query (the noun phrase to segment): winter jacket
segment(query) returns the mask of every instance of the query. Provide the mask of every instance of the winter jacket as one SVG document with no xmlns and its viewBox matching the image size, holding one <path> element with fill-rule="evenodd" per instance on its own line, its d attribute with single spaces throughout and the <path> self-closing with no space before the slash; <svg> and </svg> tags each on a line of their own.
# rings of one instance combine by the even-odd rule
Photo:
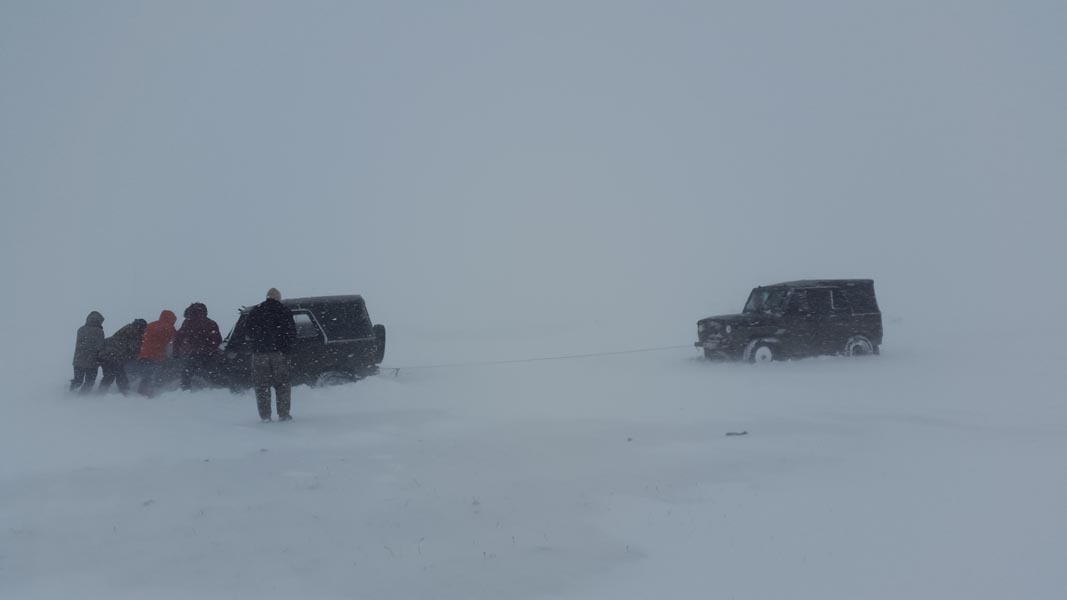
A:
<svg viewBox="0 0 1067 600">
<path fill-rule="evenodd" d="M 137 357 L 140 351 L 143 335 L 148 323 L 143 319 L 135 319 L 134 321 L 122 327 L 110 337 L 105 339 L 99 354 L 100 363 L 117 364 L 123 364 Z"/>
<path fill-rule="evenodd" d="M 72 367 L 79 369 L 95 369 L 99 364 L 98 354 L 104 342 L 105 338 L 102 326 L 104 318 L 98 311 L 92 311 L 87 317 L 84 325 L 78 329 Z"/>
<path fill-rule="evenodd" d="M 159 362 L 165 360 L 167 346 L 175 336 L 176 332 L 174 325 L 176 321 L 176 315 L 171 311 L 163 309 L 158 320 L 147 325 L 144 334 L 139 356 L 140 358 Z"/>
<path fill-rule="evenodd" d="M 193 358 L 210 356 L 216 353 L 222 340 L 217 323 L 208 317 L 207 307 L 201 303 L 193 303 L 184 312 L 184 320 L 174 340 L 175 355 L 184 358 Z"/>
<path fill-rule="evenodd" d="M 249 315 L 249 334 L 253 353 L 288 352 L 292 343 L 296 336 L 296 327 L 291 311 L 280 302 L 269 298 L 252 309 Z"/>
</svg>

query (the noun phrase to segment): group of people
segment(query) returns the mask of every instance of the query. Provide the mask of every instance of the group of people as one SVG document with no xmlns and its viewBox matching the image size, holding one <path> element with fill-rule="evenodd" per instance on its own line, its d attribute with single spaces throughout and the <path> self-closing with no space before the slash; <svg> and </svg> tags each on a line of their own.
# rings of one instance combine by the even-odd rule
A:
<svg viewBox="0 0 1067 600">
<path fill-rule="evenodd" d="M 73 360 L 74 376 L 70 385 L 71 391 L 80 390 L 84 395 L 92 390 L 99 370 L 104 371 L 98 391 L 105 394 L 114 382 L 123 394 L 129 391 L 128 365 L 135 361 L 139 362 L 143 374 L 137 391 L 144 396 L 152 396 L 160 382 L 164 364 L 170 357 L 181 361 L 181 389 L 191 390 L 193 377 L 208 374 L 222 339 L 217 323 L 208 317 L 207 306 L 197 301 L 184 310 L 184 321 L 179 329 L 175 328 L 177 317 L 171 310 L 162 310 L 158 320 L 151 323 L 139 318 L 122 327 L 109 337 L 105 337 L 103 330 L 104 316 L 96 310 L 88 314 L 85 325 L 78 329 Z"/>
<path fill-rule="evenodd" d="M 126 366 L 137 361 L 143 374 L 137 390 L 141 395 L 152 396 L 158 388 L 168 359 L 177 359 L 181 365 L 181 388 L 191 390 L 195 376 L 211 377 L 222 339 L 217 323 L 209 318 L 206 305 L 196 301 L 184 310 L 184 320 L 180 328 L 175 328 L 177 318 L 172 311 L 163 309 L 158 320 L 151 323 L 139 318 L 122 327 L 109 337 L 105 337 L 103 329 L 104 316 L 97 311 L 90 312 L 84 325 L 78 329 L 73 360 L 74 375 L 69 390 L 87 394 L 93 389 L 99 370 L 104 372 L 97 391 L 105 394 L 114 382 L 124 395 L 130 390 Z M 291 391 L 287 353 L 297 333 L 291 311 L 281 303 L 281 294 L 276 288 L 270 288 L 265 301 L 253 308 L 249 315 L 249 339 L 252 351 L 252 383 L 255 390 L 259 415 L 263 421 L 271 421 L 271 387 L 275 392 L 279 421 L 290 421 Z"/>
</svg>

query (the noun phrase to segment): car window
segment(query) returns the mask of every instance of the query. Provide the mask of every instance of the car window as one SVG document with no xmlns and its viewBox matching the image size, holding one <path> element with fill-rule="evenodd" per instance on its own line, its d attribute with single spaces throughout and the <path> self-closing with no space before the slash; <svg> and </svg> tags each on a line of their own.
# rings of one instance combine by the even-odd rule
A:
<svg viewBox="0 0 1067 600">
<path fill-rule="evenodd" d="M 313 309 L 318 321 L 332 341 L 354 339 L 368 337 L 373 335 L 372 325 L 364 303 L 360 302 L 342 302 L 325 304 Z"/>
<path fill-rule="evenodd" d="M 248 318 L 247 313 L 242 312 L 237 322 L 227 337 L 226 342 L 227 349 L 235 349 L 243 346 L 250 338 L 250 331 L 248 325 Z"/>
<path fill-rule="evenodd" d="M 824 288 L 808 289 L 808 303 L 813 313 L 823 315 L 828 314 L 832 312 L 831 294 L 831 290 Z"/>
<path fill-rule="evenodd" d="M 831 311 L 831 298 L 829 289 L 821 288 L 810 288 L 808 289 L 800 289 L 794 290 L 790 304 L 791 310 L 794 314 L 806 315 L 817 314 L 829 314 Z"/>
<path fill-rule="evenodd" d="M 847 297 L 843 290 L 837 289 L 833 289 L 831 292 L 831 296 L 832 308 L 835 310 L 849 311 L 851 308 Z"/>
<path fill-rule="evenodd" d="M 808 301 L 807 290 L 794 290 L 790 298 L 789 312 L 793 314 L 809 314 L 812 312 Z"/>
<path fill-rule="evenodd" d="M 879 312 L 878 306 L 873 294 L 868 291 L 861 288 L 848 288 L 850 289 L 840 290 L 841 296 L 843 296 L 851 307 L 854 314 L 870 314 Z"/>
<path fill-rule="evenodd" d="M 744 313 L 758 313 L 762 312 L 775 313 L 781 313 L 788 296 L 788 290 L 783 288 L 758 288 L 753 290 L 743 310 Z"/>
<path fill-rule="evenodd" d="M 296 327 L 297 339 L 308 338 L 316 338 L 320 337 L 320 330 L 316 323 L 313 321 L 308 313 L 294 313 L 293 316 Z"/>
</svg>

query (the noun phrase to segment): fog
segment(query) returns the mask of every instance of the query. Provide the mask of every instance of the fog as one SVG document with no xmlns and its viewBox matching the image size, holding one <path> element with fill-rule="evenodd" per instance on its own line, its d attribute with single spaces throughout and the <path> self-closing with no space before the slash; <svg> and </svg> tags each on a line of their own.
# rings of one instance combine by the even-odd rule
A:
<svg viewBox="0 0 1067 600">
<path fill-rule="evenodd" d="M 71 333 L 91 308 L 104 312 L 108 329 L 201 299 L 227 329 L 236 307 L 257 302 L 271 285 L 291 296 L 357 292 L 366 295 L 373 317 L 416 347 L 419 335 L 508 337 L 546 328 L 588 331 L 591 349 L 599 332 L 631 327 L 634 346 L 690 340 L 696 318 L 737 309 L 752 285 L 802 277 L 873 277 L 887 314 L 922 319 L 933 305 L 960 328 L 1000 320 L 1019 307 L 1021 286 L 1062 298 L 1064 284 L 1055 277 L 1063 251 L 1067 77 L 1063 68 L 1063 7 L 1053 3 L 653 3 L 421 4 L 157 3 L 6 3 L 0 21 L 0 192 L 6 205 L 3 234 L 10 307 L 3 313 L 20 347 L 34 345 L 33 361 L 65 362 Z M 393 358 L 418 350 L 393 344 Z"/>
<path fill-rule="evenodd" d="M 922 380 L 942 368 L 936 402 L 962 402 L 984 388 L 1044 398 L 1060 386 L 1063 280 L 1067 199 L 1067 5 L 1057 2 L 859 1 L 804 2 L 172 2 L 7 2 L 0 4 L 0 233 L 5 381 L 19 381 L 9 402 L 55 412 L 24 412 L 29 424 L 57 420 L 76 330 L 91 309 L 103 312 L 108 335 L 130 320 L 204 301 L 226 334 L 239 307 L 259 302 L 271 286 L 288 296 L 363 293 L 374 321 L 389 327 L 386 366 L 504 359 L 692 344 L 697 318 L 737 311 L 754 285 L 812 277 L 874 279 L 886 326 L 883 361 L 839 381 L 831 364 L 811 368 L 825 387 Z M 698 355 L 696 349 L 659 359 L 656 376 L 631 388 L 686 393 L 721 377 L 738 396 L 773 391 L 776 398 L 807 378 L 810 365 L 791 364 L 771 383 L 729 370 L 673 373 Z M 487 384 L 481 372 L 448 375 L 448 405 L 461 414 L 471 406 L 517 418 L 531 407 L 500 400 L 541 375 L 503 371 Z M 392 410 L 387 400 L 420 406 L 446 385 L 425 374 L 416 388 L 367 381 L 324 396 L 309 412 Z M 612 411 L 591 377 L 610 379 L 636 366 L 566 370 L 564 381 L 590 393 L 572 401 L 547 383 L 543 396 L 586 414 Z M 121 401 L 133 428 L 158 425 L 153 409 Z M 1023 364 L 1033 352 L 1041 365 L 988 371 L 1010 353 Z M 884 400 L 906 395 L 921 414 L 921 390 L 891 388 Z M 1063 422 L 1055 407 L 1043 404 L 1034 421 Z M 983 363 L 929 361 L 961 351 Z M 204 423 L 183 423 L 182 434 L 199 435 Z M 737 402 L 739 428 L 754 405 Z M 1059 589 L 1039 577 L 1036 592 Z M 1007 410 L 990 395 L 980 405 Z M 284 443 L 314 444 L 311 435 Z"/>
</svg>

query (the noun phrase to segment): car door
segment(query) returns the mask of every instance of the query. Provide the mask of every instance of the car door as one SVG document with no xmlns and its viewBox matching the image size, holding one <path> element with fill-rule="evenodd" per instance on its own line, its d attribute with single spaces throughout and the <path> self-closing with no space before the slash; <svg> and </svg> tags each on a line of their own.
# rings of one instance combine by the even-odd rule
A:
<svg viewBox="0 0 1067 600">
<path fill-rule="evenodd" d="M 787 335 L 788 341 L 786 349 L 789 354 L 796 356 L 807 356 L 825 353 L 830 346 L 828 338 L 831 319 L 831 305 L 830 290 L 826 288 L 799 288 L 792 291 L 787 312 Z"/>
<path fill-rule="evenodd" d="M 251 346 L 249 337 L 248 312 L 242 312 L 237 322 L 223 344 L 222 365 L 220 370 L 225 383 L 232 388 L 237 389 L 251 385 Z"/>
<path fill-rule="evenodd" d="M 833 288 L 830 290 L 831 296 L 830 316 L 828 320 L 827 343 L 827 353 L 837 353 L 842 352 L 846 345 L 847 340 L 855 333 L 855 320 L 847 296 L 841 288 Z"/>
<path fill-rule="evenodd" d="M 290 350 L 289 357 L 291 372 L 291 380 L 294 384 L 314 382 L 321 373 L 328 367 L 325 354 L 326 350 L 325 336 L 315 317 L 310 311 L 303 309 L 293 310 L 293 316 L 296 327 L 296 337 Z"/>
<path fill-rule="evenodd" d="M 782 337 L 783 351 L 787 356 L 803 356 L 813 352 L 814 320 L 808 299 L 808 289 L 795 289 L 790 292 L 785 315 L 785 332 Z"/>
</svg>

